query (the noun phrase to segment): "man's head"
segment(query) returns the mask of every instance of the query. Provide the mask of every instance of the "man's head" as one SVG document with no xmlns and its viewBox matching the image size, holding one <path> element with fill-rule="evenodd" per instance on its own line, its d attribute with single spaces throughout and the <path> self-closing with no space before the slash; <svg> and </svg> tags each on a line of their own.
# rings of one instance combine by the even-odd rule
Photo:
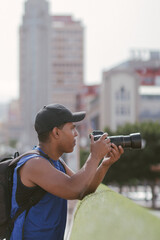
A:
<svg viewBox="0 0 160 240">
<path fill-rule="evenodd" d="M 38 135 L 39 136 L 51 131 L 54 127 L 58 127 L 64 125 L 65 123 L 76 122 L 83 120 L 86 114 L 85 112 L 77 112 L 73 113 L 68 109 L 62 105 L 60 104 L 49 104 L 51 105 L 44 106 L 37 114 L 35 120 L 35 129 Z"/>
</svg>

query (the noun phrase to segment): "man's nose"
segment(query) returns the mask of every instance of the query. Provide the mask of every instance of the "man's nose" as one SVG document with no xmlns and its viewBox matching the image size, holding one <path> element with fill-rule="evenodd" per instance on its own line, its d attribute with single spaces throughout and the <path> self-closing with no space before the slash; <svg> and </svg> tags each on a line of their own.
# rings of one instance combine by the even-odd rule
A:
<svg viewBox="0 0 160 240">
<path fill-rule="evenodd" d="M 78 132 L 76 128 L 75 131 L 74 135 L 77 136 L 78 136 Z"/>
</svg>

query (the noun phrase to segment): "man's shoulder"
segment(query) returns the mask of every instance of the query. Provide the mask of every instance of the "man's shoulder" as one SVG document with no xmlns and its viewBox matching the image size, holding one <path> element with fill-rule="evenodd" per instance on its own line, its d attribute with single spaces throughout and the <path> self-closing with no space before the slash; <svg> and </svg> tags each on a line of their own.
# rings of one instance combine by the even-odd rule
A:
<svg viewBox="0 0 160 240">
<path fill-rule="evenodd" d="M 50 163 L 43 157 L 39 155 L 33 154 L 31 155 L 29 155 L 22 158 L 24 159 L 21 159 L 23 167 L 26 168 L 32 168 L 32 170 L 35 169 L 42 168 Z"/>
</svg>

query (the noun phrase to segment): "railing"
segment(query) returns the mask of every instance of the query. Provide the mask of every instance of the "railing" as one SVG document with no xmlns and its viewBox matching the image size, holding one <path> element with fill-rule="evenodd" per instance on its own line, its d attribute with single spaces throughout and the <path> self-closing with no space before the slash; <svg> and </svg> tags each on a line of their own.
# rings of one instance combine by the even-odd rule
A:
<svg viewBox="0 0 160 240">
<path fill-rule="evenodd" d="M 69 236 L 68 240 L 160 240 L 160 219 L 150 213 L 148 209 L 143 208 L 125 197 L 113 191 L 107 187 L 103 185 L 101 185 L 94 194 L 91 194 L 80 201 L 78 205 L 74 216 L 73 223 Z"/>
</svg>

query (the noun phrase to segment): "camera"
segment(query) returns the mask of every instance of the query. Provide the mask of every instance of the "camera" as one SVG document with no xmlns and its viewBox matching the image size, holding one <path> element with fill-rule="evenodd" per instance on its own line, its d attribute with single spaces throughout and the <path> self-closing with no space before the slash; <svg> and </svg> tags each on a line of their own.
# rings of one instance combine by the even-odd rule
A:
<svg viewBox="0 0 160 240">
<path fill-rule="evenodd" d="M 109 136 L 106 138 L 109 138 L 111 142 L 115 144 L 117 146 L 121 145 L 124 148 L 136 149 L 140 149 L 142 148 L 142 144 L 141 135 L 140 133 L 132 133 L 128 135 Z M 94 137 L 94 141 L 97 141 L 104 133 L 104 132 L 97 130 L 95 130 L 91 133 Z"/>
</svg>

